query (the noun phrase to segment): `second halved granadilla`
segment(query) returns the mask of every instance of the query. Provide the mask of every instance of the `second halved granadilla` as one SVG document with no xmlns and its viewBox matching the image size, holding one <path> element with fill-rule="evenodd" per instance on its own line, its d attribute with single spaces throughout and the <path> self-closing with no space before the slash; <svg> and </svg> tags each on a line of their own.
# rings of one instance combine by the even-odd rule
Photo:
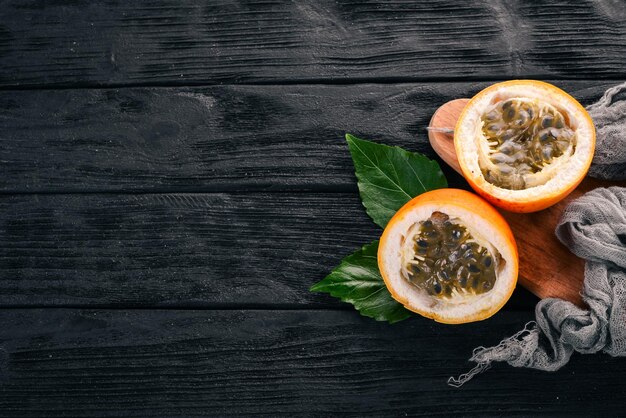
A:
<svg viewBox="0 0 626 418">
<path fill-rule="evenodd" d="M 573 98 L 563 91 L 549 84 L 531 80 L 515 80 L 492 85 L 479 93 L 467 104 L 458 121 L 454 133 L 455 149 L 463 174 L 473 188 L 493 204 L 514 212 L 531 212 L 543 209 L 561 200 L 579 184 L 586 174 L 594 154 L 595 142 L 594 125 L 585 109 Z"/>
<path fill-rule="evenodd" d="M 381 238 L 378 254 L 378 265 L 387 287 L 394 298 L 410 310 L 443 323 L 459 323 L 475 321 L 487 318 L 497 312 L 509 298 L 516 284 L 518 269 L 518 258 L 516 245 L 508 224 L 496 210 L 481 198 L 467 191 L 452 189 L 441 189 L 422 194 L 404 205 L 389 222 Z"/>
</svg>

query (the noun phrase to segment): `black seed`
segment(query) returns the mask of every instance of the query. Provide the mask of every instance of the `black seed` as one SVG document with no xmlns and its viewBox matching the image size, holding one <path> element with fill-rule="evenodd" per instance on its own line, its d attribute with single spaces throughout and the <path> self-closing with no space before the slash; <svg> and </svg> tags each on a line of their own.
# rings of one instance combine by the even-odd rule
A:
<svg viewBox="0 0 626 418">
<path fill-rule="evenodd" d="M 465 227 L 454 222 L 446 215 L 435 211 L 431 218 L 419 223 L 421 236 L 417 236 L 413 242 L 416 253 L 416 258 L 408 267 L 411 276 L 407 277 L 408 282 L 425 290 L 434 297 L 450 297 L 457 291 L 467 290 L 477 294 L 485 292 L 483 288 L 485 281 L 492 281 L 488 286 L 493 287 L 493 265 L 495 261 L 487 249 L 476 243 L 464 241 L 471 238 Z"/>
<path fill-rule="evenodd" d="M 512 108 L 506 111 L 506 117 L 508 120 L 512 120 L 515 116 L 515 109 Z"/>
<path fill-rule="evenodd" d="M 562 129 L 564 126 L 564 124 L 562 120 L 560 119 L 558 119 L 555 124 L 555 127 L 559 129 Z"/>
<path fill-rule="evenodd" d="M 568 141 L 564 140 L 559 140 L 555 143 L 559 153 L 561 153 L 567 148 L 569 144 Z"/>
<path fill-rule="evenodd" d="M 472 287 L 475 289 L 477 289 L 479 284 L 479 278 L 477 277 L 475 277 L 472 282 Z"/>
<path fill-rule="evenodd" d="M 491 158 L 494 163 L 504 163 L 506 159 L 506 157 L 504 154 L 500 153 L 494 153 L 496 154 L 492 154 Z"/>
<path fill-rule="evenodd" d="M 539 140 L 542 142 L 545 142 L 552 137 L 546 131 L 539 136 Z"/>
<path fill-rule="evenodd" d="M 469 274 L 467 270 L 464 266 L 461 265 L 456 272 L 456 278 L 459 282 L 460 281 L 467 278 L 469 275 Z"/>
<path fill-rule="evenodd" d="M 458 245 L 458 243 L 453 241 L 452 241 L 444 243 L 447 249 L 451 251 L 451 250 L 455 249 Z"/>
<path fill-rule="evenodd" d="M 561 131 L 555 128 L 550 128 L 550 135 L 555 139 L 559 137 L 560 132 Z"/>
<path fill-rule="evenodd" d="M 471 264 L 468 266 L 468 270 L 472 273 L 478 273 L 480 272 L 480 268 L 475 264 Z"/>
<path fill-rule="evenodd" d="M 506 111 L 508 108 L 512 107 L 513 102 L 509 100 L 507 101 L 505 101 L 502 105 L 502 110 Z"/>
<path fill-rule="evenodd" d="M 437 294 L 441 293 L 442 289 L 442 285 L 437 282 L 435 282 L 433 288 L 436 294 Z"/>
<path fill-rule="evenodd" d="M 452 252 L 448 255 L 448 259 L 452 264 L 460 258 L 460 254 L 458 250 Z"/>
<path fill-rule="evenodd" d="M 438 244 L 433 248 L 432 247 L 428 255 L 430 257 L 437 258 L 441 256 L 441 246 L 442 245 Z"/>
<path fill-rule="evenodd" d="M 517 134 L 513 131 L 511 130 L 507 130 L 501 137 L 503 141 L 507 141 L 515 137 L 516 135 Z"/>
<path fill-rule="evenodd" d="M 552 149 L 550 148 L 545 148 L 542 153 L 542 156 L 544 160 L 549 161 L 552 159 L 553 153 Z"/>
<path fill-rule="evenodd" d="M 547 128 L 551 126 L 553 122 L 553 118 L 550 116 L 546 116 L 542 121 L 542 126 L 543 128 Z"/>
<path fill-rule="evenodd" d="M 483 289 L 486 291 L 490 290 L 492 287 L 492 283 L 487 281 L 483 283 Z"/>
</svg>

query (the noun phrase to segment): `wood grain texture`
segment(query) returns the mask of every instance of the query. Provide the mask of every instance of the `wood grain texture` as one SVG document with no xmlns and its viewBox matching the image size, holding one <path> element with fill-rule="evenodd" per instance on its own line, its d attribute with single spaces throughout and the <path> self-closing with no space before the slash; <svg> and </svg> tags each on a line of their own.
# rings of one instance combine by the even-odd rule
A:
<svg viewBox="0 0 626 418">
<path fill-rule="evenodd" d="M 626 51 L 622 46 L 626 31 L 626 11 L 619 2 L 608 0 L 587 0 L 574 3 L 565 0 L 469 2 L 462 0 L 431 0 L 379 2 L 370 1 L 326 0 L 315 2 L 162 0 L 158 2 L 105 2 L 22 0 L 8 0 L 0 10 L 0 86 L 64 86 L 150 84 L 337 81 L 385 79 L 402 80 L 489 78 L 499 79 L 526 76 L 558 78 L 603 77 L 623 78 L 626 74 Z"/>
<path fill-rule="evenodd" d="M 585 262 L 569 251 L 557 238 L 554 232 L 562 213 L 571 202 L 597 187 L 626 186 L 626 182 L 601 181 L 587 177 L 573 192 L 551 207 L 535 213 L 515 213 L 499 209 L 508 222 L 516 238 L 520 258 L 519 279 L 522 285 L 541 298 L 558 297 L 572 302 L 580 306 L 584 306 L 581 295 L 583 285 Z M 434 114 L 430 123 L 429 140 L 432 147 L 448 166 L 461 174 L 461 168 L 459 164 L 454 146 L 454 135 L 443 131 L 445 127 L 455 126 L 458 119 L 469 99 L 456 99 L 442 105 Z"/>
<path fill-rule="evenodd" d="M 365 214 L 356 195 L 334 194 L 281 194 L 242 195 L 205 194 L 131 195 L 26 195 L 6 197 L 0 200 L 0 246 L 2 257 L 0 265 L 0 303 L 20 305 L 99 304 L 161 306 L 172 304 L 191 306 L 242 304 L 298 304 L 332 299 L 309 293 L 308 288 L 327 274 L 344 256 L 376 238 L 381 233 Z"/>
<path fill-rule="evenodd" d="M 205 88 L 154 88 L 78 90 L 10 91 L 0 92 L 1 123 L 3 128 L 0 132 L 0 192 L 14 192 L 193 191 L 205 192 L 266 190 L 357 191 L 352 164 L 344 137 L 345 132 L 435 156 L 427 141 L 426 128 L 432 115 L 440 105 L 454 98 L 472 96 L 488 83 L 425 83 L 391 85 L 369 84 L 354 86 L 220 86 Z M 596 100 L 613 82 L 557 82 L 585 104 Z M 444 168 L 451 186 L 461 187 L 463 183 L 453 170 Z"/>
<path fill-rule="evenodd" d="M 476 345 L 496 343 L 522 327 L 532 314 L 503 312 L 484 322 L 452 327 L 417 318 L 391 326 L 359 317 L 355 312 L 299 311 L 85 311 L 79 310 L 2 310 L 1 344 L 0 407 L 7 416 L 59 417 L 72 416 L 294 416 L 366 416 L 495 416 L 535 416 L 540 413 L 550 416 L 610 416 L 621 411 L 626 384 L 622 378 L 626 371 L 626 362 L 603 355 L 575 356 L 564 369 L 553 374 L 498 365 L 460 389 L 447 387 L 446 378 L 467 370 L 470 365 L 466 360 Z"/>
<path fill-rule="evenodd" d="M 181 306 L 186 307 L 277 306 L 295 308 L 307 305 L 350 308 L 327 295 L 308 293 L 309 287 L 324 277 L 343 257 L 379 237 L 381 231 L 367 216 L 356 194 L 257 193 L 253 194 L 34 195 L 6 196 L 0 199 L 0 306 L 104 306 L 129 307 Z M 521 291 L 509 308 L 531 307 L 535 299 Z"/>
<path fill-rule="evenodd" d="M 485 322 L 450 328 L 418 317 L 391 327 L 365 318 L 329 296 L 306 292 L 348 253 L 380 234 L 361 207 L 343 134 L 347 132 L 434 155 L 427 144 L 425 127 L 437 106 L 453 98 L 470 96 L 487 84 L 467 81 L 521 77 L 595 80 L 556 82 L 587 104 L 626 75 L 626 16 L 622 5 L 610 0 L 469 3 L 462 0 L 371 1 L 324 0 L 317 2 L 160 0 L 147 2 L 60 0 L 6 0 L 0 6 L 0 409 L 0 416 L 256 416 L 507 415 L 612 415 L 623 409 L 625 363 L 603 356 L 576 356 L 565 370 L 552 374 L 498 367 L 458 391 L 445 386 L 446 377 L 466 371 L 472 347 L 495 343 L 524 326 L 537 299 L 520 288 L 499 314 Z M 446 168 L 451 185 L 463 187 L 460 177 Z M 60 309 L 73 306 L 113 310 Z M 203 84 L 213 87 L 162 87 Z"/>
</svg>

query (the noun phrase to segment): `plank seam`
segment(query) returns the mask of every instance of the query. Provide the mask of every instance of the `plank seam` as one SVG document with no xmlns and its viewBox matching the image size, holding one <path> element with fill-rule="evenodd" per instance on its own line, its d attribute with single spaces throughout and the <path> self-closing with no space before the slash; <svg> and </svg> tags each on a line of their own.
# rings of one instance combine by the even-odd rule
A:
<svg viewBox="0 0 626 418">
<path fill-rule="evenodd" d="M 471 76 L 461 77 L 429 77 L 425 78 L 415 77 L 386 77 L 339 79 L 298 79 L 278 81 L 274 80 L 260 81 L 254 81 L 243 83 L 226 83 L 201 81 L 192 82 L 127 83 L 92 84 L 88 83 L 62 84 L 40 84 L 6 85 L 0 86 L 0 91 L 62 90 L 96 90 L 134 88 L 181 88 L 218 87 L 245 87 L 266 86 L 270 87 L 291 86 L 350 86 L 366 84 L 393 85 L 420 83 L 456 83 L 460 84 L 470 82 L 497 82 L 515 79 L 537 79 L 557 82 L 561 81 L 600 82 L 622 82 L 626 77 L 626 73 L 621 77 L 604 77 L 600 76 L 578 77 L 565 77 L 548 74 L 520 74 L 507 77 L 475 77 Z"/>
</svg>

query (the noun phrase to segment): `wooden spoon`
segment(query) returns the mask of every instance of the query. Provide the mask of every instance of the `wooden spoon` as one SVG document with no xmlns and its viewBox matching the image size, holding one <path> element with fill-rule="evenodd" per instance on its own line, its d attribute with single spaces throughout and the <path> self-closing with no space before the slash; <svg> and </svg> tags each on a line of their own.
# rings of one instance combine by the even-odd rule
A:
<svg viewBox="0 0 626 418">
<path fill-rule="evenodd" d="M 571 253 L 567 248 L 558 241 L 554 231 L 561 214 L 566 206 L 573 200 L 596 187 L 607 187 L 618 183 L 598 180 L 587 177 L 570 195 L 555 205 L 540 212 L 524 214 L 514 213 L 499 209 L 510 225 L 517 242 L 520 260 L 519 283 L 540 298 L 556 297 L 568 300 L 580 306 L 584 306 L 581 296 L 584 273 L 584 261 Z M 454 128 L 462 110 L 470 99 L 457 99 L 446 103 L 436 111 L 430 122 L 429 139 L 434 151 L 453 169 L 462 174 L 455 152 L 452 133 L 446 132 L 446 128 Z"/>
</svg>

